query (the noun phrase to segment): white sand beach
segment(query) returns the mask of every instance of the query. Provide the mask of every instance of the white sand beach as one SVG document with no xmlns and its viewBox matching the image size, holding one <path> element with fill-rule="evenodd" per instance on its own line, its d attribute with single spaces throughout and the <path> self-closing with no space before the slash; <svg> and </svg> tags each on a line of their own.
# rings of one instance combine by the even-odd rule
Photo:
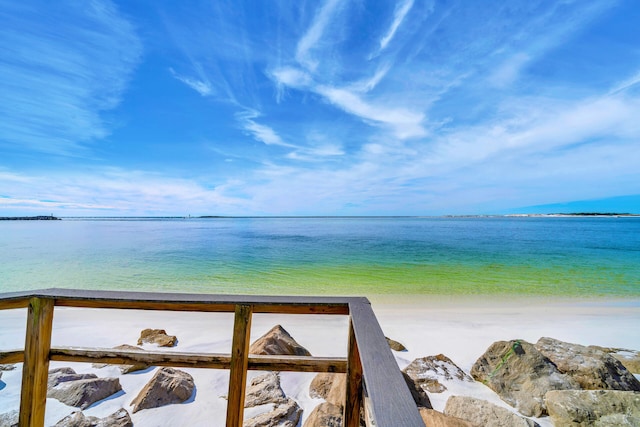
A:
<svg viewBox="0 0 640 427">
<path fill-rule="evenodd" d="M 404 344 L 409 349 L 405 352 L 393 352 L 401 369 L 416 358 L 443 353 L 468 373 L 476 359 L 496 340 L 522 339 L 533 342 L 544 336 L 586 345 L 640 349 L 640 300 L 581 300 L 530 298 L 495 298 L 423 297 L 419 299 L 380 297 L 372 297 L 373 307 L 385 335 Z M 167 351 L 230 352 L 233 314 L 163 312 L 128 310 L 105 310 L 56 308 L 52 346 L 112 347 L 122 344 L 135 345 L 141 329 L 161 328 L 178 337 L 178 345 Z M 143 410 L 131 415 L 135 426 L 148 426 L 181 425 L 202 426 L 206 425 L 223 426 L 225 417 L 228 371 L 184 368 L 195 378 L 196 391 L 193 397 L 183 404 Z M 345 356 L 348 320 L 346 316 L 254 315 L 252 330 L 252 342 L 276 324 L 280 324 L 303 346 L 315 356 Z M 99 377 L 118 376 L 122 385 L 123 391 L 86 409 L 85 415 L 104 417 L 121 408 L 131 411 L 130 402 L 154 374 L 156 367 L 122 376 L 116 365 L 96 370 L 89 364 L 52 362 L 51 367 L 71 366 L 79 373 L 96 373 Z M 0 310 L 0 351 L 23 347 L 27 310 Z M 315 373 L 281 373 L 282 388 L 288 396 L 294 398 L 304 410 L 301 425 L 320 400 L 309 397 L 308 386 Z M 428 395 L 435 409 L 442 410 L 449 395 L 467 395 L 479 397 L 508 408 L 491 390 L 479 383 L 447 383 L 448 391 Z M 0 381 L 0 414 L 19 407 L 21 368 L 16 369 L 4 372 Z M 47 402 L 46 425 L 51 425 L 77 409 L 50 398 Z M 247 418 L 270 408 L 253 408 L 245 412 Z M 547 418 L 536 420 L 543 426 L 552 425 Z M 250 378 L 260 373 L 251 371 Z"/>
</svg>

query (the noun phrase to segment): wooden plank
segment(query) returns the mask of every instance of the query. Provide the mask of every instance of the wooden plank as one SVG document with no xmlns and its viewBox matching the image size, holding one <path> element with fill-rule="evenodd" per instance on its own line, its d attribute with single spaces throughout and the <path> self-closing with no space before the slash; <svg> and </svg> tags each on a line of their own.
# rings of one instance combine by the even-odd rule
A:
<svg viewBox="0 0 640 427">
<path fill-rule="evenodd" d="M 275 355 L 250 355 L 248 361 L 248 369 L 252 370 L 269 371 L 318 372 L 345 373 L 347 369 L 347 358 L 315 357 Z"/>
<path fill-rule="evenodd" d="M 345 403 L 343 413 L 344 427 L 359 427 L 360 423 L 360 415 L 362 404 L 363 389 L 362 384 L 362 366 L 360 362 L 360 355 L 354 331 L 352 322 L 350 322 L 349 329 L 348 354 L 347 374 Z"/>
<path fill-rule="evenodd" d="M 50 347 L 54 309 L 54 300 L 49 298 L 31 298 L 29 302 L 27 320 L 23 370 L 19 418 L 19 427 L 40 427 L 44 425 L 49 359 L 48 359 Z"/>
<path fill-rule="evenodd" d="M 232 343 L 232 348 L 229 387 L 227 411 L 226 424 L 227 427 L 237 427 L 243 424 L 245 392 L 249 352 L 252 309 L 252 305 L 238 305 L 235 310 L 234 329 Z"/>
<path fill-rule="evenodd" d="M 231 365 L 231 358 L 230 354 L 170 352 L 155 352 L 131 350 L 83 348 L 79 347 L 50 348 L 50 360 L 57 361 L 93 363 L 126 364 L 142 363 L 155 366 L 183 367 L 217 369 L 229 369 Z M 269 370 L 278 371 L 311 372 L 334 372 L 341 373 L 346 372 L 347 359 L 343 358 L 332 358 L 297 356 L 276 356 L 250 355 L 248 359 L 248 369 L 265 371 Z"/>
<path fill-rule="evenodd" d="M 363 373 L 364 383 L 370 402 L 371 411 L 378 427 L 425 427 L 414 401 L 404 380 L 383 333 L 370 305 L 366 303 L 350 303 L 351 318 L 360 355 Z"/>
<path fill-rule="evenodd" d="M 27 297 L 17 296 L 19 297 L 10 297 L 0 298 L 0 310 L 11 309 L 15 309 L 26 308 L 29 302 L 29 298 Z"/>
<path fill-rule="evenodd" d="M 7 364 L 22 363 L 24 359 L 24 350 L 8 350 L 6 351 L 0 352 L 0 364 Z"/>
<path fill-rule="evenodd" d="M 271 296 L 233 295 L 139 292 L 103 291 L 66 289 L 54 288 L 27 292 L 0 294 L 0 300 L 7 298 L 31 297 L 52 298 L 56 299 L 56 305 L 98 308 L 118 308 L 155 309 L 185 311 L 192 311 L 195 307 L 199 307 L 194 311 L 222 311 L 235 312 L 235 305 L 250 305 L 254 307 L 253 312 L 305 314 L 348 314 L 348 303 L 367 299 L 348 297 Z"/>
</svg>

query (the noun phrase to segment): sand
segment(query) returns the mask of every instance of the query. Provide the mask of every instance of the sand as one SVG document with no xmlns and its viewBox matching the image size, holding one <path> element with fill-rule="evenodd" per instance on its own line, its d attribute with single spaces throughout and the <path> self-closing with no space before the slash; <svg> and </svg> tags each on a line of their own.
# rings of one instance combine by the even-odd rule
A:
<svg viewBox="0 0 640 427">
<path fill-rule="evenodd" d="M 444 353 L 468 373 L 475 361 L 493 341 L 519 338 L 535 343 L 542 335 L 580 344 L 640 349 L 640 300 L 577 300 L 533 298 L 498 298 L 428 297 L 418 298 L 373 296 L 373 307 L 385 335 L 404 344 L 409 351 L 394 353 L 400 367 L 404 367 L 415 358 Z M 155 312 L 151 311 L 56 308 L 52 346 L 111 347 L 125 343 L 135 345 L 140 331 L 145 328 L 163 328 L 180 339 L 173 351 L 216 352 L 228 353 L 230 349 L 233 314 Z M 136 427 L 173 425 L 224 426 L 228 380 L 228 370 L 183 369 L 195 377 L 196 392 L 193 398 L 182 404 L 141 411 L 131 416 Z M 346 356 L 348 318 L 344 316 L 254 315 L 252 330 L 252 341 L 276 324 L 281 324 L 295 339 L 315 356 Z M 130 402 L 153 375 L 156 367 L 122 376 L 115 365 L 96 370 L 89 364 L 52 362 L 51 367 L 70 366 L 80 373 L 94 372 L 99 376 L 119 376 L 123 391 L 86 409 L 85 415 L 104 417 L 123 407 L 130 411 Z M 26 310 L 0 310 L 0 351 L 23 347 Z M 320 400 L 308 397 L 308 385 L 315 374 L 281 373 L 281 382 L 285 393 L 297 400 L 304 409 L 303 422 Z M 429 394 L 435 409 L 443 410 L 447 397 L 453 394 L 476 396 L 508 408 L 491 390 L 479 383 L 451 383 L 446 393 Z M 21 371 L 19 364 L 18 369 L 4 372 L 0 381 L 0 414 L 18 408 Z M 52 425 L 76 409 L 65 405 L 54 399 L 47 399 L 46 425 Z M 247 410 L 245 418 L 269 408 L 264 407 Z M 537 420 L 543 426 L 551 425 L 548 419 L 542 418 Z M 251 371 L 250 378 L 261 373 Z M 151 345 L 144 345 L 149 349 L 158 349 Z"/>
</svg>

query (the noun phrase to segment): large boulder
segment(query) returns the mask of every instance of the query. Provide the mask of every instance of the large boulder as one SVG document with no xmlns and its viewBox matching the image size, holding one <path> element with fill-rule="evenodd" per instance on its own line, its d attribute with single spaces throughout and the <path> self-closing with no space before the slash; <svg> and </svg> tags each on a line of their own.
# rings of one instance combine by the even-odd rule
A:
<svg viewBox="0 0 640 427">
<path fill-rule="evenodd" d="M 62 382 L 48 390 L 47 397 L 54 398 L 68 405 L 85 409 L 93 404 L 114 394 L 122 390 L 119 380 L 116 378 L 88 378 Z"/>
<path fill-rule="evenodd" d="M 272 411 L 261 414 L 243 422 L 243 427 L 295 427 L 298 425 L 302 412 L 302 410 L 294 399 L 288 398 L 284 402 L 275 405 L 274 409 Z"/>
<path fill-rule="evenodd" d="M 54 425 L 54 427 L 133 427 L 133 423 L 128 412 L 124 409 L 121 409 L 107 417 L 103 418 L 91 417 L 93 416 L 86 417 L 81 411 L 72 413 L 72 414 L 64 418 Z"/>
<path fill-rule="evenodd" d="M 48 380 L 47 389 L 50 390 L 55 387 L 61 383 L 86 379 L 93 379 L 98 378 L 97 375 L 91 373 L 89 374 L 77 374 L 72 368 L 68 367 L 62 367 L 49 370 L 48 375 Z"/>
<path fill-rule="evenodd" d="M 420 408 L 420 414 L 424 422 L 426 427 L 474 427 L 474 425 L 469 422 L 457 417 L 448 416 L 442 413 L 432 409 Z"/>
<path fill-rule="evenodd" d="M 172 347 L 176 345 L 177 341 L 177 337 L 168 335 L 164 329 L 143 329 L 137 342 L 138 345 L 143 345 L 144 343 L 155 344 L 159 346 L 166 347 Z"/>
<path fill-rule="evenodd" d="M 129 365 L 118 365 L 119 368 L 122 374 L 125 374 L 146 369 L 151 365 L 140 363 Z M 123 344 L 112 348 L 120 350 L 144 350 L 143 348 L 127 344 Z M 99 363 L 92 364 L 92 368 L 100 369 L 110 365 L 109 364 Z"/>
<path fill-rule="evenodd" d="M 342 427 L 342 421 L 343 417 L 342 408 L 336 405 L 326 402 L 325 402 L 315 407 L 305 422 L 303 427 Z"/>
<path fill-rule="evenodd" d="M 135 413 L 140 410 L 154 408 L 176 403 L 182 403 L 191 397 L 195 389 L 193 377 L 188 373 L 173 368 L 165 367 L 158 370 L 149 382 L 143 388 L 130 404 L 133 406 L 132 412 Z"/>
<path fill-rule="evenodd" d="M 470 423 L 475 427 L 502 427 L 506 426 L 513 427 L 540 427 L 537 423 L 532 420 L 522 417 L 506 409 L 484 400 L 474 398 L 465 396 L 451 396 L 447 401 L 444 412 L 445 415 L 462 419 Z"/>
<path fill-rule="evenodd" d="M 277 373 L 273 372 L 268 372 L 253 379 L 246 391 L 245 398 L 245 407 L 247 408 L 265 404 L 268 403 L 282 403 L 287 400 L 280 384 L 280 379 Z"/>
<path fill-rule="evenodd" d="M 473 378 L 484 383 L 498 394 L 501 399 L 517 409 L 524 415 L 538 417 L 546 414 L 546 407 L 544 401 L 544 395 L 551 390 L 580 389 L 579 384 L 569 376 L 559 372 L 553 363 L 542 354 L 531 344 L 523 340 L 494 342 L 487 350 L 474 364 L 471 371 Z"/>
<path fill-rule="evenodd" d="M 18 427 L 19 417 L 19 411 L 17 410 L 13 410 L 8 412 L 0 414 L 0 427 Z"/>
<path fill-rule="evenodd" d="M 315 376 L 310 385 L 309 390 L 310 396 L 316 398 L 322 398 L 331 403 L 341 408 L 343 407 L 346 395 L 346 375 L 341 373 L 320 373 Z"/>
<path fill-rule="evenodd" d="M 615 358 L 609 354 L 599 349 L 565 342 L 551 338 L 543 337 L 535 345 L 536 349 L 553 362 L 560 372 L 567 374 L 577 381 L 582 389 L 589 390 L 605 389 L 609 390 L 640 391 L 640 382 Z"/>
<path fill-rule="evenodd" d="M 281 325 L 277 325 L 250 345 L 249 354 L 268 355 L 288 355 L 311 356 L 309 351 L 297 343 L 285 329 Z"/>
<path fill-rule="evenodd" d="M 616 426 L 620 427 L 627 426 L 640 426 L 640 392 L 611 390 L 563 390 L 561 391 L 551 391 L 546 394 L 545 399 L 549 414 L 555 426 Z"/>
<path fill-rule="evenodd" d="M 447 388 L 443 383 L 450 381 L 454 381 L 473 382 L 473 379 L 461 369 L 451 360 L 443 354 L 416 359 L 403 370 L 411 379 L 416 385 L 429 392 L 438 393 L 445 391 Z"/>
</svg>

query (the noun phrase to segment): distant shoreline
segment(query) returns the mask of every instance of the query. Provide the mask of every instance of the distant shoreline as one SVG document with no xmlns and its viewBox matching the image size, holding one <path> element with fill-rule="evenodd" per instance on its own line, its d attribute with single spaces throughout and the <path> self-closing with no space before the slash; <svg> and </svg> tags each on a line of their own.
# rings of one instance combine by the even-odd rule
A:
<svg viewBox="0 0 640 427">
<path fill-rule="evenodd" d="M 477 218 L 599 218 L 635 218 L 640 217 L 640 214 L 628 213 L 585 212 L 581 213 L 549 213 L 495 214 L 444 215 L 424 216 L 419 215 L 361 216 L 338 216 L 324 215 L 290 216 L 283 215 L 277 216 L 229 216 L 213 215 L 191 216 L 82 216 L 56 217 L 52 215 L 42 216 L 28 216 L 0 217 L 0 221 L 55 220 L 156 220 L 162 219 L 167 220 L 212 219 L 333 219 L 364 219 L 368 218 L 377 219 L 390 218 L 388 219 L 408 218 L 441 218 L 454 219 Z"/>
<path fill-rule="evenodd" d="M 25 217 L 0 217 L 0 220 L 4 221 L 5 220 L 17 220 L 21 221 L 30 220 L 61 220 L 61 218 L 55 217 L 52 215 L 48 216 L 33 216 Z"/>
</svg>

